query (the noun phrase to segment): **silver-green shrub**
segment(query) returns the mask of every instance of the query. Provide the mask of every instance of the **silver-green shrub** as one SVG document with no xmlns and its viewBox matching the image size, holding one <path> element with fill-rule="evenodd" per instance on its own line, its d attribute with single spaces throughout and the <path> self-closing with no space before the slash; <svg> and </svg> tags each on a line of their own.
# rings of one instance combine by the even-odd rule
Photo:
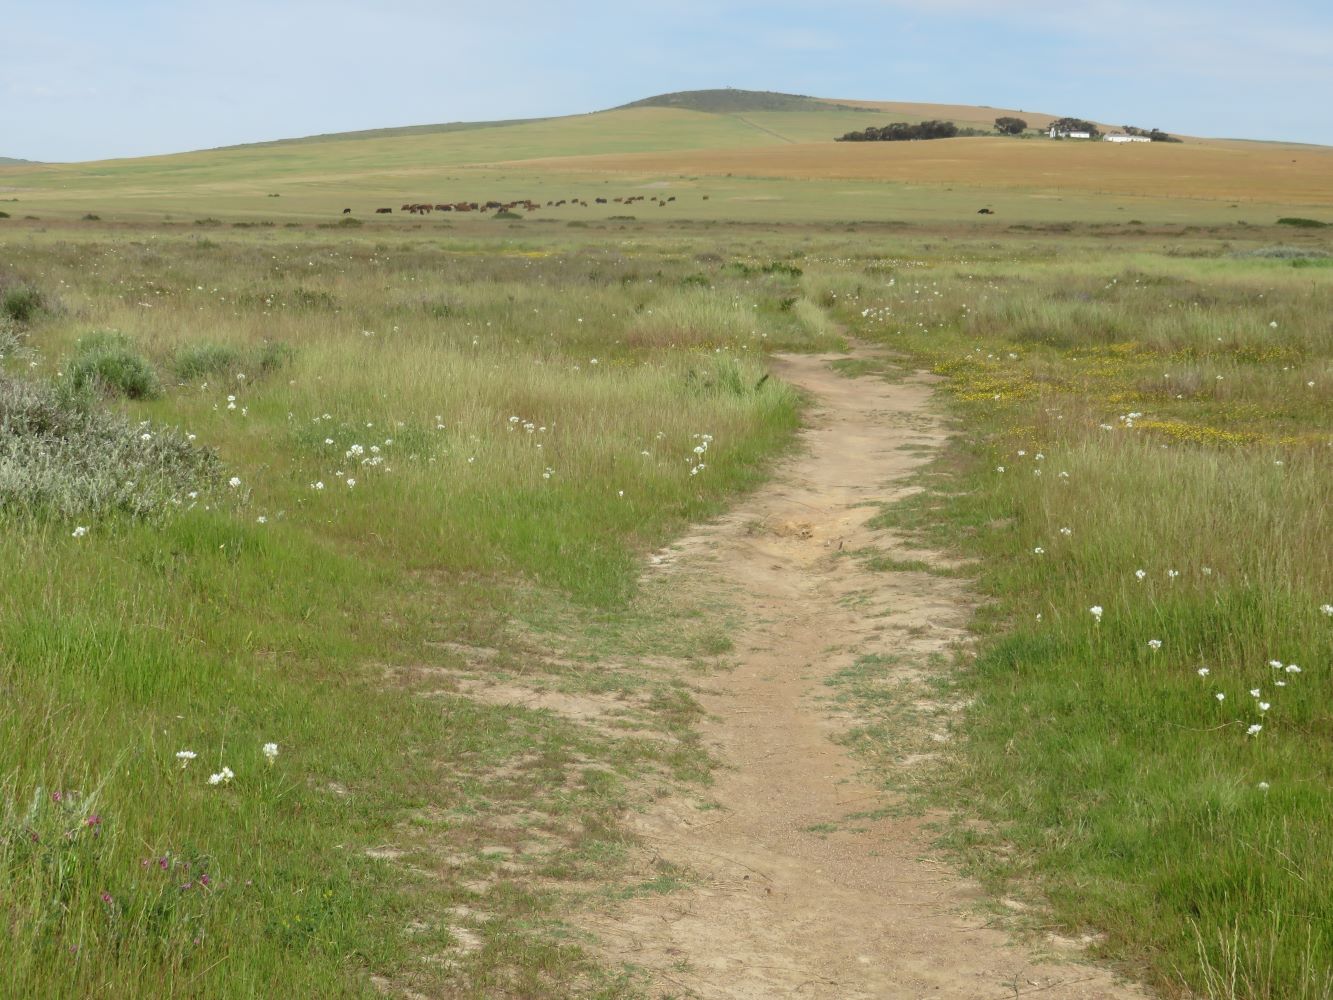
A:
<svg viewBox="0 0 1333 1000">
<path fill-rule="evenodd" d="M 0 374 L 0 511 L 50 514 L 67 517 L 121 513 L 149 519 L 193 503 L 202 493 L 217 485 L 222 467 L 213 451 L 197 447 L 178 429 L 133 423 L 97 407 L 90 395 L 23 382 Z"/>
</svg>

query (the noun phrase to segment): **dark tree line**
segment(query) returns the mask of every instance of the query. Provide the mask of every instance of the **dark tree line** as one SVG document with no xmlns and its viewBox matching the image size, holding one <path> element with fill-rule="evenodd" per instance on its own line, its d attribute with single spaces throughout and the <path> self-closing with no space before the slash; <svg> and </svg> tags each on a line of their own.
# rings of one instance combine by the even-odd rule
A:
<svg viewBox="0 0 1333 1000">
<path fill-rule="evenodd" d="M 1147 137 L 1154 142 L 1160 142 L 1179 143 L 1183 140 L 1155 128 L 1146 130 L 1141 128 L 1126 125 L 1121 128 L 1126 134 Z"/>
<path fill-rule="evenodd" d="M 862 131 L 854 131 L 837 138 L 836 141 L 857 142 L 923 140 L 956 137 L 959 133 L 959 127 L 950 121 L 930 120 L 915 124 L 896 122 L 879 128 L 870 127 Z"/>
<path fill-rule="evenodd" d="M 1018 135 L 1023 133 L 1028 127 L 1027 121 L 1023 119 L 1011 116 L 1002 116 L 995 119 L 994 123 L 996 130 L 1002 134 L 1009 135 Z"/>
</svg>

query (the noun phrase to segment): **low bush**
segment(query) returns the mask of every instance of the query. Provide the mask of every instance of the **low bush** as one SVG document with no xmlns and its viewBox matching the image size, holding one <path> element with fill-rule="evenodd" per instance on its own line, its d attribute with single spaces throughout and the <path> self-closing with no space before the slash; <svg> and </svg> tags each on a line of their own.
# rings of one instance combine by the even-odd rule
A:
<svg viewBox="0 0 1333 1000">
<path fill-rule="evenodd" d="M 155 370 L 149 361 L 136 352 L 130 339 L 124 335 L 113 331 L 92 333 L 79 341 L 77 356 L 68 367 L 71 384 L 78 391 L 95 389 L 133 399 L 153 399 L 161 393 Z"/>
<path fill-rule="evenodd" d="M 1274 246 L 1261 247 L 1235 254 L 1236 257 L 1289 260 L 1328 258 L 1329 252 L 1321 249 L 1296 247 L 1278 245 Z"/>
<path fill-rule="evenodd" d="M 98 409 L 91 392 L 39 386 L 0 375 L 0 510 L 55 514 L 62 517 L 90 516 L 118 512 L 138 517 L 154 516 L 191 502 L 190 492 L 198 493 L 217 483 L 221 466 L 213 452 L 194 447 L 180 431 L 133 423 Z"/>
<path fill-rule="evenodd" d="M 33 286 L 25 284 L 21 284 L 5 289 L 0 295 L 0 315 L 16 322 L 25 324 L 31 322 L 38 314 L 46 309 L 46 301 L 40 290 Z"/>
</svg>

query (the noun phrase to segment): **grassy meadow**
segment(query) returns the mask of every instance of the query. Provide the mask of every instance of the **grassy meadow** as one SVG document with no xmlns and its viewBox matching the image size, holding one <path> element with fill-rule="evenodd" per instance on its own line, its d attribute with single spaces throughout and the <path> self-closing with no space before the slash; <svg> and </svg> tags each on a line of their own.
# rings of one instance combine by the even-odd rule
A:
<svg viewBox="0 0 1333 1000">
<path fill-rule="evenodd" d="M 1188 256 L 1107 252 L 1083 240 L 973 249 L 960 257 L 866 263 L 814 279 L 807 293 L 829 304 L 858 336 L 882 343 L 943 376 L 964 436 L 936 466 L 921 497 L 885 512 L 881 520 L 969 558 L 987 602 L 978 616 L 979 650 L 949 681 L 949 696 L 970 706 L 958 731 L 966 744 L 934 776 L 945 802 L 970 801 L 989 826 L 963 825 L 951 834 L 954 845 L 996 892 L 1021 899 L 1036 885 L 1062 931 L 1094 934 L 1097 950 L 1165 990 L 1214 997 L 1327 997 L 1333 994 L 1333 855 L 1328 850 L 1333 634 L 1333 337 L 1329 257 L 1195 246 Z M 886 694 L 863 696 L 867 710 Z"/>
<path fill-rule="evenodd" d="M 613 672 L 583 647 L 552 683 L 632 692 L 644 737 L 583 729 L 548 711 L 488 707 L 456 689 L 474 647 L 490 651 L 489 673 L 541 671 L 539 644 L 514 621 L 626 619 L 642 554 L 757 481 L 797 424 L 794 394 L 762 376 L 763 346 L 832 347 L 838 340 L 784 303 L 795 280 L 666 254 L 646 258 L 610 247 L 385 245 L 283 234 L 270 240 L 56 238 L 5 257 L 3 301 L 40 303 L 6 326 L 2 448 L 38 436 L 57 465 L 40 490 L 29 483 L 31 454 L 0 455 L 5 581 L 1 592 L 0 891 L 11 932 L 0 947 L 11 987 L 30 994 L 349 995 L 371 992 L 369 973 L 394 975 L 412 949 L 444 952 L 462 936 L 429 923 L 408 943 L 401 928 L 479 896 L 465 888 L 519 866 L 517 844 L 551 841 L 526 867 L 576 874 L 616 852 L 615 816 L 632 778 L 701 774 L 702 753 L 672 732 L 689 716 L 687 695 L 630 664 Z M 548 899 L 517 881 L 487 897 L 485 935 L 468 965 L 440 965 L 433 982 L 464 982 L 461 995 L 549 995 L 596 982 L 575 949 L 546 926 Z M 661 618 L 644 625 L 657 648 L 715 656 L 717 622 Z M 432 844 L 410 875 L 393 869 L 374 850 L 417 834 Z M 125 449 L 168 447 L 200 455 L 151 463 L 126 469 Z M 122 434 L 80 418 L 89 409 L 119 422 Z M 21 386 L 53 387 L 34 402 Z M 526 821 L 510 830 L 516 801 Z"/>
<path fill-rule="evenodd" d="M 705 677 L 725 665 L 730 611 L 639 580 L 645 555 L 762 482 L 801 422 L 801 399 L 764 372 L 767 352 L 838 350 L 850 336 L 936 374 L 959 431 L 911 501 L 884 510 L 883 522 L 967 558 L 980 598 L 975 643 L 948 674 L 955 740 L 922 795 L 960 817 L 947 842 L 996 893 L 1034 902 L 1044 927 L 1094 935 L 1094 951 L 1172 996 L 1298 1000 L 1333 997 L 1332 698 L 1333 238 L 1320 226 L 1275 225 L 1285 215 L 1330 222 L 1319 166 L 1281 176 L 1257 152 L 1186 200 L 1080 160 L 1104 151 L 1054 150 L 1078 183 L 988 181 L 984 157 L 1051 146 L 985 139 L 945 143 L 902 174 L 846 177 L 804 166 L 816 129 L 865 125 L 849 111 L 715 115 L 651 108 L 501 128 L 263 147 L 102 164 L 0 168 L 0 837 L 0 968 L 15 995 L 601 997 L 641 995 L 633 970 L 600 967 L 566 916 L 607 892 L 627 845 L 620 818 L 657 789 L 706 786 L 711 763 L 694 730 L 699 710 L 668 657 Z M 550 208 L 523 219 L 369 216 L 421 193 L 446 198 L 680 195 L 672 204 Z M 868 719 L 893 698 L 892 675 L 867 664 L 858 689 Z M 887 782 L 907 737 L 887 729 L 878 743 Z M 546 699 L 524 708 L 487 694 L 520 683 Z M 982 149 L 946 177 L 929 157 Z M 572 152 L 615 155 L 570 166 Z"/>
</svg>

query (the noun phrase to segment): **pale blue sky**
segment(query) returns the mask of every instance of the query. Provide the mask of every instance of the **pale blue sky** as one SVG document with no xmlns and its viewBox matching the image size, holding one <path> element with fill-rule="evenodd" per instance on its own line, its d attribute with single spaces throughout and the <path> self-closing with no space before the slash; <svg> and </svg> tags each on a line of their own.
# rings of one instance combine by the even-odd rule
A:
<svg viewBox="0 0 1333 1000">
<path fill-rule="evenodd" d="M 670 5 L 504 0 L 465 4 L 419 0 L 230 0 L 0 0 L 0 156 L 73 160 L 167 152 L 316 133 L 412 124 L 582 113 L 673 90 L 730 86 L 845 98 L 952 102 L 1022 108 L 1194 134 L 1333 143 L 1333 4 L 1326 0 L 1275 0 L 1266 4 L 1228 0 L 1016 0 L 825 0 L 815 3 L 678 0 Z"/>
</svg>

